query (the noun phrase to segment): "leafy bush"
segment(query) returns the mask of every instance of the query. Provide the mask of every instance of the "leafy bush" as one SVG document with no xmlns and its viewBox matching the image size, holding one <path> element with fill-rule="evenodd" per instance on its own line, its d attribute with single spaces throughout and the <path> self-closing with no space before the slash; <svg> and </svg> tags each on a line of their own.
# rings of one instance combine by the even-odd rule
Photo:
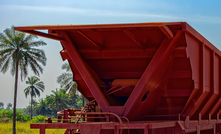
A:
<svg viewBox="0 0 221 134">
<path fill-rule="evenodd" d="M 0 111 L 0 122 L 8 122 L 13 120 L 13 110 L 5 109 L 4 109 Z M 21 110 L 16 110 L 16 121 L 18 121 L 25 122 L 30 120 L 30 115 L 24 115 Z"/>
<path fill-rule="evenodd" d="M 31 119 L 30 115 L 25 115 L 20 111 L 16 111 L 16 120 L 18 121 L 25 122 L 30 120 Z"/>
<path fill-rule="evenodd" d="M 5 117 L 1 118 L 0 119 L 0 123 L 7 123 L 11 120 L 9 118 Z"/>
<path fill-rule="evenodd" d="M 10 122 L 8 121 L 13 119 L 13 111 L 11 110 L 6 109 L 2 109 L 0 112 L 0 122 Z"/>
<path fill-rule="evenodd" d="M 45 118 L 47 117 L 39 115 L 37 116 L 36 116 L 29 122 L 32 123 L 44 123 L 45 122 Z"/>
</svg>

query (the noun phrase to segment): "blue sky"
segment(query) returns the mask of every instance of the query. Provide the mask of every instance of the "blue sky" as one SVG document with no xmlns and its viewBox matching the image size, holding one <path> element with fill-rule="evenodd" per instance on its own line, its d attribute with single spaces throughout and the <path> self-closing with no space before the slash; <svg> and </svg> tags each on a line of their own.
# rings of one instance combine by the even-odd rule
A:
<svg viewBox="0 0 221 134">
<path fill-rule="evenodd" d="M 4 29 L 13 25 L 18 26 L 45 25 L 55 25 L 84 24 L 122 23 L 156 22 L 185 21 L 188 23 L 205 37 L 218 48 L 221 49 L 221 44 L 220 40 L 221 36 L 221 8 L 220 10 L 221 0 L 215 0 L 211 1 L 205 0 L 184 0 L 186 1 L 170 0 L 166 1 L 160 0 L 83 0 L 79 1 L 73 0 L 37 0 L 33 1 L 25 0 L 0 0 L 0 32 L 3 32 Z M 56 82 L 56 77 L 62 73 L 61 66 L 63 63 L 59 53 L 61 49 L 61 46 L 59 42 L 43 38 L 38 38 L 43 40 L 49 45 L 42 47 L 45 51 L 48 59 L 47 61 L 47 65 L 44 69 L 44 74 L 40 76 L 41 80 L 46 84 L 46 89 L 42 96 L 44 97 L 52 92 L 50 91 L 60 87 Z M 1 72 L 0 75 L 0 102 L 4 102 L 6 107 L 8 102 L 13 103 L 13 95 L 14 79 L 8 71 L 4 76 Z M 19 82 L 18 99 L 17 107 L 27 107 L 31 97 L 25 98 L 23 91 L 26 86 L 25 82 Z M 30 71 L 30 76 L 33 75 Z"/>
</svg>

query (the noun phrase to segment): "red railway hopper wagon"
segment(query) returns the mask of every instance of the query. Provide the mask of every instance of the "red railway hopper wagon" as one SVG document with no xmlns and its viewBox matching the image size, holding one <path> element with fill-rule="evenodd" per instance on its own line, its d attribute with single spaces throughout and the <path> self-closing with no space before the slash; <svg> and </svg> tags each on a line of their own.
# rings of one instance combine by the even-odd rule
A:
<svg viewBox="0 0 221 134">
<path fill-rule="evenodd" d="M 205 134 L 210 134 L 221 133 L 221 92 L 220 79 L 221 73 L 220 69 L 221 63 L 221 52 L 186 22 L 159 22 L 155 23 L 110 24 L 78 25 L 61 25 L 37 26 L 15 27 L 16 30 L 60 41 L 63 48 L 60 53 L 63 60 L 67 59 L 73 72 L 73 80 L 77 82 L 79 91 L 89 100 L 88 104 L 80 110 L 74 109 L 68 109 L 58 112 L 58 118 L 56 123 L 50 118 L 46 119 L 46 123 L 31 124 L 31 129 L 40 129 L 40 134 L 45 134 L 45 129 L 66 129 L 65 134 L 143 134 Z M 48 30 L 48 33 L 41 32 L 41 30 Z"/>
</svg>

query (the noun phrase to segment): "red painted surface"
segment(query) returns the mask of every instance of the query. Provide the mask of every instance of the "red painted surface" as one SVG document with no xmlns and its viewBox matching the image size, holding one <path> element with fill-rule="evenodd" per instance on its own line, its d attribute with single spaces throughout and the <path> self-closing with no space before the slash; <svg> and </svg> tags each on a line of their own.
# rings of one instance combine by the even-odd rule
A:
<svg viewBox="0 0 221 134">
<path fill-rule="evenodd" d="M 107 127 L 102 128 L 102 124 L 100 119 L 100 125 L 96 126 L 92 121 L 86 126 L 93 129 L 83 130 L 80 133 L 86 133 L 91 130 L 95 133 L 128 133 L 128 131 L 117 131 L 123 129 L 134 129 L 134 121 L 138 122 L 140 128 L 133 130 L 134 132 L 149 133 L 168 133 L 197 132 L 212 133 L 221 129 L 216 129 L 220 124 L 219 120 L 221 111 L 220 78 L 220 63 L 221 52 L 194 29 L 185 22 L 170 22 L 160 23 L 111 24 L 80 25 L 15 27 L 16 30 L 34 34 L 45 37 L 61 41 L 63 48 L 61 55 L 64 60 L 67 59 L 71 66 L 74 75 L 72 79 L 78 83 L 79 91 L 90 101 L 95 99 L 102 111 L 114 113 L 120 117 L 125 117 L 130 120 L 130 124 L 125 128 L 125 125 L 119 125 L 108 124 Z M 42 33 L 35 30 L 49 30 L 49 33 Z M 81 125 L 71 126 L 82 129 L 85 126 Z M 48 125 L 40 125 L 36 128 L 44 128 Z M 65 129 L 71 129 L 67 123 Z M 113 128 L 106 130 L 111 125 Z M 174 126 L 170 126 L 170 120 Z M 53 128 L 58 128 L 51 124 Z M 157 124 L 157 128 L 152 127 Z"/>
</svg>

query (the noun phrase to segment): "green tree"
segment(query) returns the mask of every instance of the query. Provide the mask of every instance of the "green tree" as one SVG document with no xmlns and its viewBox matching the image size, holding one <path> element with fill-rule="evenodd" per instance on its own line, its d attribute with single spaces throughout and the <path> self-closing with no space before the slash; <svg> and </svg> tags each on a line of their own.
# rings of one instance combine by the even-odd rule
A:
<svg viewBox="0 0 221 134">
<path fill-rule="evenodd" d="M 49 114 L 50 113 L 51 113 L 50 107 L 48 105 L 45 99 L 42 98 L 38 101 L 40 102 L 37 102 L 34 108 L 36 114 L 40 115 L 44 115 L 45 116 Z"/>
<path fill-rule="evenodd" d="M 57 81 L 61 86 L 61 88 L 65 90 L 70 96 L 71 97 L 76 95 L 77 89 L 77 84 L 74 80 L 73 82 L 73 75 L 70 65 L 67 63 L 66 63 L 62 65 L 62 69 L 66 71 L 67 72 L 62 73 L 59 77 L 58 75 Z M 82 99 L 83 103 L 83 107 L 85 102 L 84 96 L 83 95 Z"/>
<path fill-rule="evenodd" d="M 0 110 L 3 109 L 4 109 L 4 103 L 2 102 L 0 102 Z"/>
<path fill-rule="evenodd" d="M 36 96 L 40 97 L 40 91 L 41 91 L 43 92 L 45 88 L 44 83 L 41 81 L 40 80 L 38 77 L 34 76 L 30 77 L 28 77 L 28 81 L 27 79 L 26 84 L 30 85 L 28 87 L 24 89 L 24 92 L 26 97 L 26 99 L 29 94 L 31 97 L 31 118 L 32 120 L 33 110 L 32 112 L 33 101 L 33 97 L 37 98 L 36 97 Z"/>
<path fill-rule="evenodd" d="M 57 81 L 61 86 L 61 88 L 65 90 L 72 98 L 73 95 L 74 97 L 77 91 L 77 83 L 73 81 L 73 73 L 72 73 L 70 65 L 67 63 L 66 63 L 62 65 L 62 69 L 66 71 L 67 72 L 62 73 L 59 77 L 58 75 Z"/>
<path fill-rule="evenodd" d="M 29 104 L 25 109 L 24 107 L 23 113 L 27 115 L 31 115 L 31 106 Z"/>
<path fill-rule="evenodd" d="M 31 105 L 35 105 L 37 102 L 34 98 L 31 103 L 30 101 L 30 105 L 33 104 Z"/>
<path fill-rule="evenodd" d="M 8 103 L 7 106 L 6 110 L 7 109 L 11 109 L 12 108 L 12 104 L 10 103 Z"/>
<path fill-rule="evenodd" d="M 4 73 L 11 67 L 11 73 L 14 77 L 15 74 L 14 96 L 13 119 L 13 134 L 17 133 L 16 132 L 16 110 L 17 96 L 18 80 L 18 76 L 20 72 L 21 80 L 27 76 L 28 72 L 28 68 L 29 66 L 34 73 L 34 74 L 39 75 L 39 70 L 42 74 L 43 70 L 43 69 L 41 65 L 45 66 L 46 62 L 46 57 L 44 51 L 36 48 L 36 47 L 44 45 L 46 45 L 46 43 L 42 41 L 37 41 L 33 40 L 38 37 L 34 35 L 26 35 L 25 33 L 16 31 L 15 32 L 14 27 L 9 28 L 5 29 L 3 33 L 0 33 L 0 71 Z"/>
<path fill-rule="evenodd" d="M 65 90 L 61 89 L 59 91 L 55 90 L 57 91 L 52 91 L 52 94 L 46 97 L 47 103 L 47 104 L 53 106 L 51 107 L 55 107 L 56 111 L 59 111 L 69 107 L 70 99 L 68 95 L 68 94 L 65 93 Z"/>
</svg>

